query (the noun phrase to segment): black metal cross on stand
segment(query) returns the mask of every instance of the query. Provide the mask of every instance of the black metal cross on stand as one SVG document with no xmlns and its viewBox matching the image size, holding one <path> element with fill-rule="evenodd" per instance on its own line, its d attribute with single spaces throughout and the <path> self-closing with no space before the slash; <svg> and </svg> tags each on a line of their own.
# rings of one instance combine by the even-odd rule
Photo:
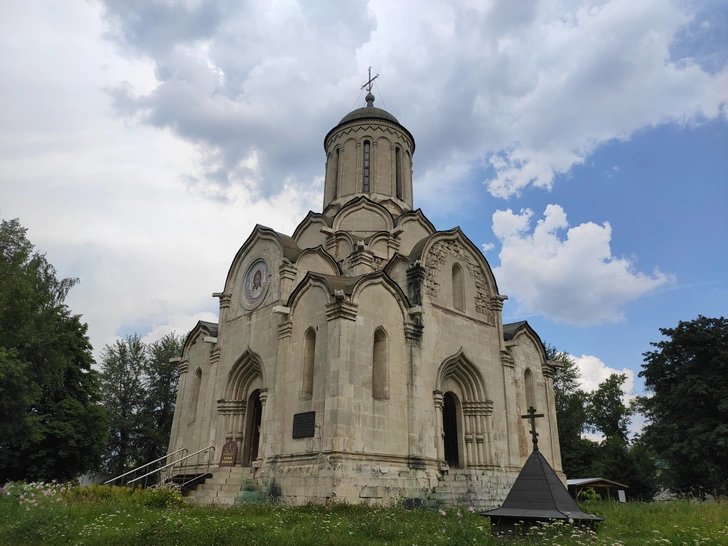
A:
<svg viewBox="0 0 728 546">
<path fill-rule="evenodd" d="M 529 419 L 531 426 L 531 430 L 533 446 L 533 451 L 538 451 L 538 434 L 536 431 L 536 418 L 544 417 L 544 414 L 537 414 L 535 409 L 532 405 L 528 410 L 528 415 L 522 415 L 521 417 L 525 419 Z"/>
</svg>

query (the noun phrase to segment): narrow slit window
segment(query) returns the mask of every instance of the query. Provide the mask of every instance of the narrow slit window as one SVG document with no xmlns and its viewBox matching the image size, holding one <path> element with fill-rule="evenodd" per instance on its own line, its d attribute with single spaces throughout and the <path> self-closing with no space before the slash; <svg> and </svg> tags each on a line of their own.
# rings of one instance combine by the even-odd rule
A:
<svg viewBox="0 0 728 546">
<path fill-rule="evenodd" d="M 364 141 L 363 150 L 363 192 L 367 193 L 370 192 L 370 141 Z"/>
<path fill-rule="evenodd" d="M 383 328 L 378 328 L 374 333 L 373 359 L 372 372 L 372 396 L 376 399 L 389 399 L 389 394 L 388 345 L 388 340 L 386 332 Z"/>
<path fill-rule="evenodd" d="M 333 187 L 333 198 L 336 199 L 338 195 L 339 174 L 340 152 L 340 148 L 337 148 L 335 154 L 334 160 L 335 162 L 334 166 Z"/>
<path fill-rule="evenodd" d="M 401 151 L 398 146 L 395 150 L 395 172 L 396 194 L 396 198 L 402 199 L 402 184 L 401 161 Z"/>
<path fill-rule="evenodd" d="M 304 360 L 302 374 L 302 387 L 301 389 L 303 398 L 311 398 L 313 394 L 314 366 L 315 362 L 315 352 L 316 334 L 314 328 L 309 328 L 306 333 L 304 341 Z"/>
<path fill-rule="evenodd" d="M 454 308 L 460 311 L 465 311 L 464 284 L 462 268 L 458 264 L 454 264 L 452 268 L 452 283 L 453 305 Z"/>
<path fill-rule="evenodd" d="M 524 382 L 526 398 L 526 407 L 528 408 L 532 407 L 536 408 L 535 395 L 533 381 L 533 377 L 532 373 L 530 369 L 526 369 L 524 373 Z"/>
<path fill-rule="evenodd" d="M 192 424 L 196 421 L 200 392 L 201 388 L 202 372 L 200 368 L 198 368 L 194 375 L 190 399 L 189 413 L 188 424 Z"/>
</svg>

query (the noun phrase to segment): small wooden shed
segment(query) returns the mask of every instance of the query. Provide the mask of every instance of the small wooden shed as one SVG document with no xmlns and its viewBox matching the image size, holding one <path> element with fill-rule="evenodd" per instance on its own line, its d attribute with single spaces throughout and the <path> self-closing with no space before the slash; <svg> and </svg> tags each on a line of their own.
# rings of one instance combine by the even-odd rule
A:
<svg viewBox="0 0 728 546">
<path fill-rule="evenodd" d="M 568 489 L 574 499 L 578 500 L 581 492 L 589 488 L 593 488 L 595 492 L 599 493 L 602 498 L 610 499 L 617 498 L 616 491 L 628 489 L 627 485 L 602 478 L 583 478 L 581 479 L 567 479 L 567 485 Z"/>
</svg>

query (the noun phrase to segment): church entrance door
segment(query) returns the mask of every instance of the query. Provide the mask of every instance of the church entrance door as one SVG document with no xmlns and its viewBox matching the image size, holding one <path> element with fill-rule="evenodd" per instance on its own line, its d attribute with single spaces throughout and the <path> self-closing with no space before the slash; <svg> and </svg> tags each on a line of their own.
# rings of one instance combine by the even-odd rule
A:
<svg viewBox="0 0 728 546">
<path fill-rule="evenodd" d="M 456 468 L 460 468 L 459 449 L 459 442 L 457 410 L 459 405 L 456 396 L 450 392 L 446 392 L 443 398 L 444 453 L 446 461 L 450 467 Z"/>
<path fill-rule="evenodd" d="M 247 410 L 243 466 L 251 466 L 258 456 L 262 410 L 262 404 L 260 398 L 260 390 L 255 390 L 251 395 L 247 404 Z"/>
</svg>

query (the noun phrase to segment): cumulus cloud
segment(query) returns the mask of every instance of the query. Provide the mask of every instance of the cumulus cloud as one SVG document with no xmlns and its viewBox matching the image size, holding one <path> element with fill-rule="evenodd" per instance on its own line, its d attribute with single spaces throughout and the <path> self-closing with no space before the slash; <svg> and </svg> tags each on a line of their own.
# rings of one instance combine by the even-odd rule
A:
<svg viewBox="0 0 728 546">
<path fill-rule="evenodd" d="M 286 184 L 308 185 L 323 169 L 322 136 L 349 110 L 352 90 L 358 90 L 363 74 L 356 62 L 356 49 L 368 40 L 377 24 L 365 1 L 300 3 L 292 0 L 278 4 L 276 10 L 266 1 L 136 2 L 105 0 L 105 20 L 108 26 L 107 36 L 125 52 L 153 60 L 158 85 L 148 93 L 137 93 L 133 85 L 121 83 L 110 90 L 118 113 L 155 127 L 167 129 L 198 146 L 202 153 L 199 172 L 188 179 L 214 197 L 225 198 L 229 186 L 243 186 L 262 199 L 280 193 Z"/>
<path fill-rule="evenodd" d="M 459 182 L 484 169 L 492 173 L 485 182 L 492 195 L 509 198 L 531 185 L 550 189 L 556 175 L 567 172 L 605 142 L 628 138 L 639 129 L 668 122 L 691 123 L 726 115 L 728 68 L 703 65 L 680 43 L 714 31 L 694 22 L 696 6 L 675 0 L 532 0 L 517 3 L 507 0 L 438 2 L 430 0 L 331 2 L 310 3 L 288 0 L 274 6 L 264 0 L 175 2 L 103 0 L 108 37 L 126 54 L 153 62 L 157 85 L 147 93 L 120 82 L 112 91 L 119 113 L 155 127 L 163 127 L 200 147 L 205 152 L 196 181 L 220 189 L 240 183 L 264 197 L 279 192 L 285 182 L 305 185 L 321 168 L 320 138 L 347 111 L 370 63 L 382 74 L 377 105 L 386 105 L 415 134 L 420 152 L 415 158 L 419 200 L 443 203 L 442 181 Z M 462 193 L 448 192 L 448 199 L 464 199 Z M 715 43 L 720 52 L 728 50 L 724 44 Z"/>
<path fill-rule="evenodd" d="M 635 372 L 625 367 L 620 370 L 608 366 L 596 356 L 583 354 L 581 357 L 569 354 L 568 356 L 575 362 L 580 374 L 579 385 L 582 390 L 588 393 L 595 391 L 601 383 L 605 381 L 610 375 L 615 374 L 625 375 L 626 379 L 622 387 L 623 391 L 622 402 L 628 407 L 637 395 L 634 390 L 634 384 Z M 640 433 L 645 423 L 644 415 L 637 413 L 631 416 L 628 429 L 631 436 Z M 582 433 L 582 437 L 598 442 L 604 440 L 604 435 L 597 433 L 588 433 Z"/>
<path fill-rule="evenodd" d="M 574 355 L 568 355 L 575 362 L 581 375 L 579 381 L 581 389 L 587 392 L 592 392 L 597 389 L 598 385 L 603 382 L 612 374 L 624 374 L 627 378 L 623 386 L 623 389 L 627 397 L 631 396 L 634 391 L 634 371 L 627 368 L 620 370 L 607 366 L 602 360 L 595 356 L 591 355 L 583 355 L 579 357 Z"/>
<path fill-rule="evenodd" d="M 493 213 L 493 231 L 501 242 L 500 265 L 493 270 L 503 291 L 516 299 L 519 313 L 538 313 L 558 322 L 586 325 L 623 320 L 622 308 L 625 304 L 667 283 L 673 282 L 673 277 L 656 270 L 650 275 L 635 270 L 633 263 L 628 259 L 613 256 L 610 248 L 611 228 L 608 222 L 601 226 L 590 222 L 569 228 L 565 211 L 558 205 L 547 205 L 543 216 L 531 231 L 532 210 L 528 209 L 515 213 L 510 209 Z M 567 229 L 565 240 L 560 234 Z"/>
</svg>

